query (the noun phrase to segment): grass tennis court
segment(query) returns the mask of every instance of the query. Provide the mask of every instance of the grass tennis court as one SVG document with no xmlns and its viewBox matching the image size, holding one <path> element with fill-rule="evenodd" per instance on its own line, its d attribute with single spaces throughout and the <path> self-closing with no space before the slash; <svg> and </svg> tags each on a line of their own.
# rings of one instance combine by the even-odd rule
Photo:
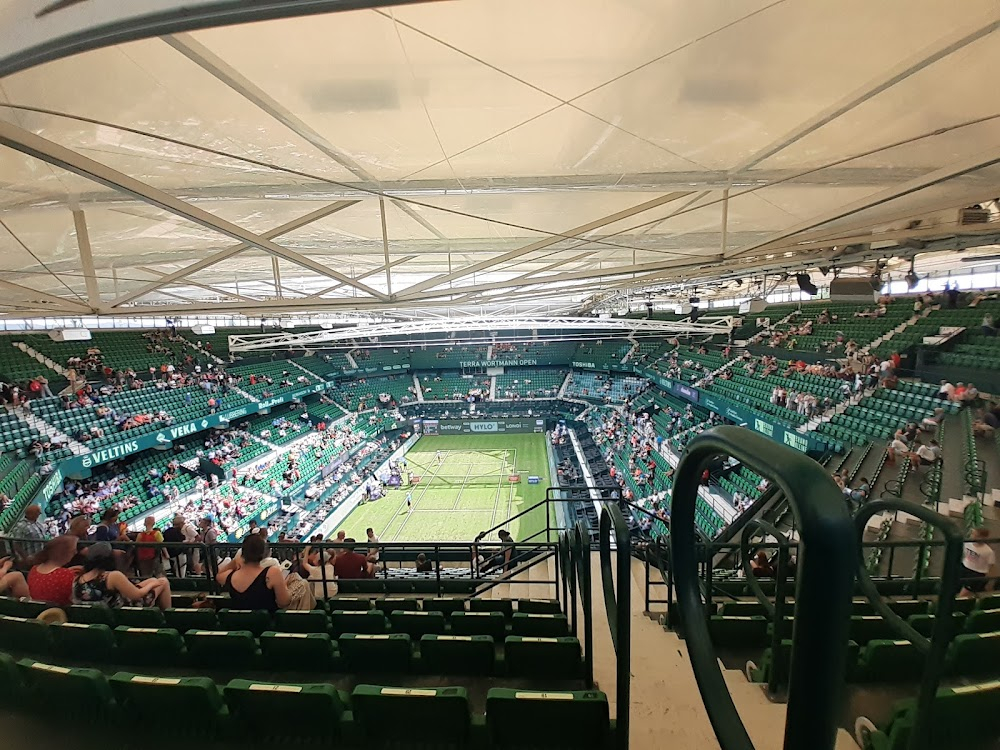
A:
<svg viewBox="0 0 1000 750">
<path fill-rule="evenodd" d="M 423 436 L 405 456 L 409 472 L 422 478 L 420 482 L 409 487 L 390 490 L 384 498 L 358 506 L 339 526 L 352 538 L 363 541 L 366 527 L 372 527 L 382 541 L 472 541 L 480 531 L 487 530 L 544 499 L 546 489 L 550 484 L 545 438 L 542 434 Z M 541 507 L 506 526 L 516 540 L 522 540 L 545 528 L 545 508 Z M 521 482 L 510 483 L 507 476 L 517 471 L 521 474 Z M 412 492 L 412 512 L 407 512 L 406 492 Z M 540 484 L 527 484 L 529 474 L 541 477 Z"/>
</svg>

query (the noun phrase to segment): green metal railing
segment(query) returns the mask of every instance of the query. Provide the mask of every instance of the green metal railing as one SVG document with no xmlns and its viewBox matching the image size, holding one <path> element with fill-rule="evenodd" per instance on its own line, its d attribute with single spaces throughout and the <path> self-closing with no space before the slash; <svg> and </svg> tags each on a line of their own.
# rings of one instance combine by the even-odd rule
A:
<svg viewBox="0 0 1000 750">
<path fill-rule="evenodd" d="M 788 499 L 797 521 L 799 537 L 793 631 L 784 748 L 819 750 L 834 747 L 843 685 L 852 593 L 858 556 L 858 539 L 840 490 L 822 467 L 804 455 L 741 427 L 715 427 L 690 441 L 675 474 L 672 514 L 671 554 L 677 599 L 693 670 L 714 731 L 723 750 L 752 750 L 753 746 L 724 681 L 709 633 L 699 585 L 698 570 L 699 558 L 695 535 L 695 504 L 701 471 L 708 460 L 720 454 L 734 457 L 753 470 L 777 484 Z"/>
<path fill-rule="evenodd" d="M 630 542 L 628 528 L 620 509 L 616 504 L 608 503 L 602 508 L 600 520 L 599 553 L 606 612 L 616 656 L 616 704 L 617 708 L 615 746 L 621 750 L 628 750 L 629 726 L 631 626 L 631 565 Z M 612 558 L 612 541 L 615 548 L 614 562 Z"/>
<path fill-rule="evenodd" d="M 779 654 L 784 628 L 785 596 L 786 576 L 788 567 L 790 543 L 786 536 L 771 524 L 757 519 L 747 524 L 741 536 L 741 560 L 746 579 L 753 593 L 764 608 L 773 623 L 771 642 L 771 653 L 775 655 Z M 778 545 L 778 553 L 776 569 L 774 598 L 773 602 L 765 595 L 751 567 L 751 554 L 752 538 L 757 531 L 775 539 Z M 767 689 L 769 697 L 776 698 L 779 691 L 778 678 L 778 671 L 771 669 Z"/>
<path fill-rule="evenodd" d="M 945 657 L 953 632 L 953 613 L 955 606 L 955 598 L 961 587 L 961 566 L 964 538 L 964 533 L 954 522 L 926 506 L 895 500 L 878 500 L 861 507 L 855 519 L 859 539 L 863 536 L 868 519 L 881 512 L 904 511 L 920 519 L 926 527 L 936 529 L 944 536 L 945 544 L 939 598 L 936 606 L 934 623 L 930 639 L 922 635 L 887 606 L 870 577 L 863 562 L 858 567 L 858 585 L 878 614 L 925 656 L 925 660 L 914 723 L 907 746 L 909 750 L 925 750 L 931 736 L 929 724 L 932 720 L 932 707 L 937 690 L 945 671 Z"/>
</svg>

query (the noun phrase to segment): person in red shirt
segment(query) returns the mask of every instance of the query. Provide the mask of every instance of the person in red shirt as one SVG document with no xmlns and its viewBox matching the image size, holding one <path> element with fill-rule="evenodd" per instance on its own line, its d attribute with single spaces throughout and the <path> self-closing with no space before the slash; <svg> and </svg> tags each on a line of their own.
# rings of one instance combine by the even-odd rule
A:
<svg viewBox="0 0 1000 750">
<path fill-rule="evenodd" d="M 349 545 L 345 551 L 337 557 L 334 563 L 334 571 L 337 579 L 359 579 L 369 577 L 368 572 L 367 557 L 354 551 L 355 540 L 351 538 L 345 538 L 344 543 Z"/>
<path fill-rule="evenodd" d="M 72 602 L 72 588 L 75 577 L 82 571 L 80 567 L 69 568 L 64 567 L 76 556 L 78 537 L 71 535 L 63 535 L 49 541 L 35 557 L 33 566 L 28 573 L 27 580 L 28 589 L 32 599 L 49 602 L 58 606 L 69 606 Z"/>
</svg>

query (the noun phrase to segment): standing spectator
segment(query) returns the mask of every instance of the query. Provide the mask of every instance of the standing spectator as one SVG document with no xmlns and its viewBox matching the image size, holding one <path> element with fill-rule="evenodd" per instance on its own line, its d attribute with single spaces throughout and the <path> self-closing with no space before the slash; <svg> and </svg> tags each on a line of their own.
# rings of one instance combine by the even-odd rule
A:
<svg viewBox="0 0 1000 750">
<path fill-rule="evenodd" d="M 162 560 L 162 547 L 138 547 L 136 551 L 136 559 L 141 577 L 161 576 L 163 571 Z M 155 527 L 155 517 L 147 516 L 144 520 L 144 530 L 138 533 L 136 537 L 136 542 L 162 544 L 164 540 L 163 534 Z"/>
<path fill-rule="evenodd" d="M 992 315 L 986 314 L 983 319 L 981 325 L 981 330 L 984 335 L 994 337 L 997 335 L 997 330 Z"/>
<path fill-rule="evenodd" d="M 37 554 L 44 546 L 40 543 L 49 539 L 43 523 L 39 520 L 42 510 L 38 504 L 28 505 L 25 510 L 23 518 L 12 527 L 9 536 L 15 539 L 33 540 L 16 545 L 21 555 L 28 556 Z"/>
<path fill-rule="evenodd" d="M 335 574 L 338 579 L 360 579 L 368 577 L 368 568 L 367 559 L 365 556 L 354 551 L 354 546 L 357 542 L 352 538 L 345 538 L 344 543 L 348 546 L 336 559 L 334 563 Z"/>
<path fill-rule="evenodd" d="M 184 536 L 182 530 L 185 522 L 183 517 L 178 514 L 172 520 L 171 526 L 163 532 L 162 537 L 164 542 L 172 544 L 179 544 L 184 542 Z M 179 547 L 168 547 L 167 552 L 173 575 L 176 577 L 183 577 L 186 567 L 187 557 Z"/>
<path fill-rule="evenodd" d="M 990 535 L 987 527 L 979 527 L 972 531 L 970 541 L 966 542 L 963 549 L 962 568 L 962 574 L 963 586 L 959 595 L 963 597 L 973 596 L 986 590 L 987 586 L 986 580 L 995 564 L 996 557 L 994 551 L 984 540 Z"/>
<path fill-rule="evenodd" d="M 117 508 L 110 507 L 102 513 L 100 522 L 96 528 L 94 537 L 95 541 L 114 542 L 118 540 L 119 534 L 119 529 L 118 520 L 120 515 Z"/>
<path fill-rule="evenodd" d="M 374 577 L 376 567 L 379 560 L 379 539 L 375 534 L 372 528 L 367 528 L 366 533 L 369 546 L 368 547 L 367 559 L 369 571 L 369 576 Z"/>
</svg>

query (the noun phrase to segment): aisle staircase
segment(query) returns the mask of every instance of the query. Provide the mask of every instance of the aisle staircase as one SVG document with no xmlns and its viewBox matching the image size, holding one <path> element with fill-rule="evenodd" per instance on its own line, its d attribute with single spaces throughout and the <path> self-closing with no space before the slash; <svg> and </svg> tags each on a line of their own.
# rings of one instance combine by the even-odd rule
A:
<svg viewBox="0 0 1000 750">
<path fill-rule="evenodd" d="M 206 356 L 207 358 L 216 363 L 224 365 L 227 364 L 226 360 L 218 356 L 213 353 L 202 348 L 198 348 L 196 344 L 183 336 L 178 337 L 184 342 L 186 346 L 192 349 L 200 355 Z"/>
<path fill-rule="evenodd" d="M 415 388 L 415 392 L 416 398 L 418 403 L 424 403 L 425 401 L 422 388 L 418 377 L 415 373 L 411 375 Z"/>
<path fill-rule="evenodd" d="M 14 346 L 54 371 L 61 375 L 65 376 L 68 371 L 66 367 L 60 364 L 23 342 L 16 342 Z"/>
<path fill-rule="evenodd" d="M 925 308 L 920 312 L 915 314 L 902 323 L 898 325 L 859 349 L 859 354 L 864 355 L 868 354 L 882 343 L 893 338 L 897 334 L 907 329 L 920 320 L 928 316 L 934 310 L 940 309 L 939 305 Z"/>
</svg>

